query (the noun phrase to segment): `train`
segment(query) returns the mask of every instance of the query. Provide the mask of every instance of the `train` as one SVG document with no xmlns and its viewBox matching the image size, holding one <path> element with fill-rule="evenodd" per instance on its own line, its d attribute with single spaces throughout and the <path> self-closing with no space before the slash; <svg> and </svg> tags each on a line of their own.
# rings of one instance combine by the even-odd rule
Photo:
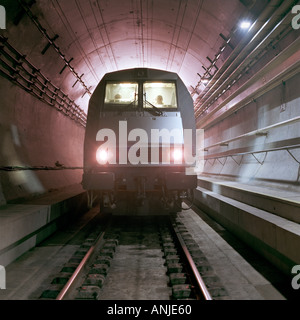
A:
<svg viewBox="0 0 300 320">
<path fill-rule="evenodd" d="M 192 202 L 194 190 L 197 186 L 197 177 L 195 173 L 196 157 L 196 128 L 193 101 L 184 83 L 176 73 L 162 70 L 146 68 L 135 68 L 117 71 L 105 74 L 95 89 L 89 101 L 86 128 L 84 140 L 84 168 L 82 180 L 83 188 L 88 192 L 88 201 L 91 208 L 97 199 L 100 203 L 100 211 L 110 213 L 114 215 L 157 215 L 168 214 L 181 211 L 185 200 Z"/>
</svg>

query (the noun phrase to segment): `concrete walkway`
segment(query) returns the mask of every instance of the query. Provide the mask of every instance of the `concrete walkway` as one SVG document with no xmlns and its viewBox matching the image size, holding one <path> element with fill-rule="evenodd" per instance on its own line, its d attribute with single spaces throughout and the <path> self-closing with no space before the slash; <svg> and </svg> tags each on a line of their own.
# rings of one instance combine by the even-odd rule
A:
<svg viewBox="0 0 300 320">
<path fill-rule="evenodd" d="M 214 273 L 219 279 L 226 292 L 218 299 L 225 300 L 284 300 L 285 298 L 273 285 L 252 266 L 227 242 L 197 214 L 192 209 L 178 214 L 178 219 L 189 231 L 212 267 Z M 221 226 L 217 225 L 216 228 L 223 231 Z"/>
</svg>

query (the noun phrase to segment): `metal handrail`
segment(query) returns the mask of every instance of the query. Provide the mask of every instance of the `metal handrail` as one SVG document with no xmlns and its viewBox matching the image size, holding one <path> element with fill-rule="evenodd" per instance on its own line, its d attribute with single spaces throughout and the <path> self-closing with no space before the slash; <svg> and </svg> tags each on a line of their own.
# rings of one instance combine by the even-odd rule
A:
<svg viewBox="0 0 300 320">
<path fill-rule="evenodd" d="M 254 155 L 254 154 L 261 153 L 265 153 L 277 151 L 286 150 L 289 154 L 296 162 L 300 164 L 300 161 L 299 161 L 293 156 L 289 150 L 291 149 L 295 149 L 300 148 L 300 144 L 296 144 L 298 145 L 287 146 L 275 148 L 273 148 L 262 150 L 252 151 L 240 153 L 230 154 L 228 154 L 220 156 L 207 156 L 203 159 L 206 161 L 211 159 L 215 159 L 226 158 L 236 156 L 242 156 L 250 154 L 261 164 L 263 164 L 263 162 L 260 162 Z"/>
<path fill-rule="evenodd" d="M 207 147 L 204 147 L 202 150 L 206 151 L 211 148 L 214 147 L 219 146 L 226 145 L 229 143 L 245 137 L 248 137 L 256 135 L 265 135 L 268 130 L 279 127 L 285 125 L 290 124 L 295 122 L 300 121 L 300 115 L 299 117 L 295 117 L 291 119 L 278 123 L 259 129 L 246 133 L 230 139 L 224 140 L 220 142 L 214 144 Z"/>
</svg>

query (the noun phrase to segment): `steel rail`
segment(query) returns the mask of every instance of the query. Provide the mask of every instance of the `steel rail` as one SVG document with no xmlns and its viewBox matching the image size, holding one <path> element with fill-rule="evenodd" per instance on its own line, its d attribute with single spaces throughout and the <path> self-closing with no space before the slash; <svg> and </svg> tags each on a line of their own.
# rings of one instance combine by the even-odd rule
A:
<svg viewBox="0 0 300 320">
<path fill-rule="evenodd" d="M 63 300 L 71 287 L 75 282 L 75 281 L 79 275 L 82 271 L 84 267 L 88 262 L 92 255 L 99 246 L 103 239 L 106 230 L 104 230 L 98 237 L 94 244 L 93 244 L 84 257 L 68 281 L 62 289 L 56 298 L 56 300 Z"/>
<path fill-rule="evenodd" d="M 194 275 L 198 285 L 206 301 L 207 300 L 213 300 L 201 276 L 197 268 L 189 251 L 185 243 L 178 230 L 176 226 L 173 225 L 173 228 L 182 248 L 190 266 Z"/>
</svg>

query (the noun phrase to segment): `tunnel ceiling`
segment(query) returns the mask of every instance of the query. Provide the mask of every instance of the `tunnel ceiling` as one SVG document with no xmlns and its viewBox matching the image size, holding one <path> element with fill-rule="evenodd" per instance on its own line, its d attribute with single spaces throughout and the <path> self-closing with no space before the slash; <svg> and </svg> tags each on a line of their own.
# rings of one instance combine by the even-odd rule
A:
<svg viewBox="0 0 300 320">
<path fill-rule="evenodd" d="M 117 70 L 135 67 L 145 67 L 162 69 L 178 73 L 190 91 L 194 89 L 200 77 L 204 75 L 212 61 L 216 61 L 216 67 L 222 65 L 234 45 L 234 39 L 228 44 L 228 39 L 233 39 L 240 21 L 246 17 L 254 18 L 268 1 L 234 0 L 89 0 L 15 0 L 5 1 L 8 18 L 5 34 L 9 42 L 40 70 L 57 86 L 69 95 L 80 107 L 86 111 L 89 96 L 105 73 Z M 216 71 L 210 68 L 210 73 Z"/>
</svg>

